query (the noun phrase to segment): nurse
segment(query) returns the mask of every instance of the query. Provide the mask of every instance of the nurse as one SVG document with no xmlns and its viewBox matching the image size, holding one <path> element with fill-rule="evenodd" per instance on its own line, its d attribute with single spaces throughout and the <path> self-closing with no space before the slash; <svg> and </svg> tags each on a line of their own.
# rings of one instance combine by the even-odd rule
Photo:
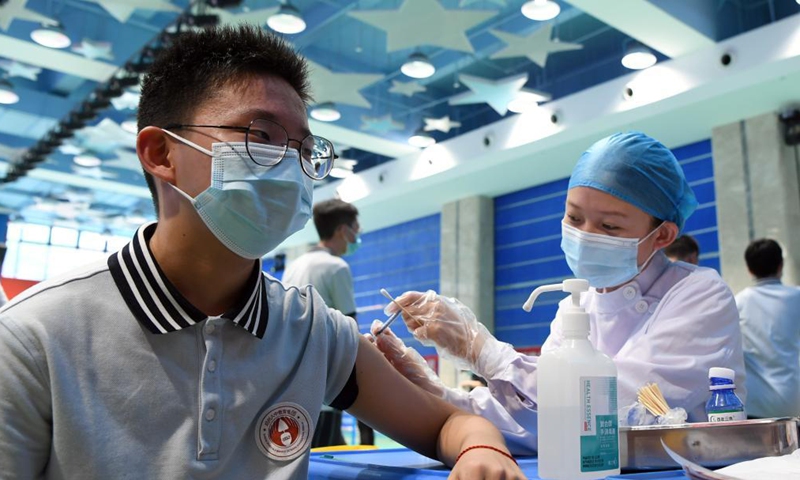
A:
<svg viewBox="0 0 800 480">
<path fill-rule="evenodd" d="M 592 288 L 581 299 L 591 322 L 590 340 L 596 348 L 613 358 L 618 369 L 618 398 L 620 407 L 634 403 L 638 389 L 651 381 L 658 384 L 670 406 L 685 408 L 692 422 L 705 421 L 704 404 L 708 396 L 708 368 L 729 367 L 736 371 L 737 393 L 745 401 L 743 353 L 737 310 L 733 295 L 715 270 L 682 263 L 671 263 L 661 250 L 676 239 L 698 204 L 673 153 L 656 140 L 640 132 L 616 133 L 595 143 L 580 158 L 570 178 L 562 227 L 562 250 L 575 277 L 587 279 Z M 377 338 L 377 345 L 390 362 L 411 381 L 461 408 L 492 420 L 502 430 L 514 453 L 523 454 L 536 451 L 537 357 L 516 352 L 511 345 L 496 340 L 465 306 L 457 301 L 431 292 L 407 292 L 396 300 L 404 307 L 404 322 L 413 335 L 486 379 L 488 386 L 466 392 L 445 387 L 414 350 L 408 348 L 388 330 Z M 562 301 L 541 351 L 553 350 L 563 342 L 560 311 L 567 306 L 568 298 Z M 390 313 L 398 308 L 392 304 L 386 309 Z"/>
</svg>

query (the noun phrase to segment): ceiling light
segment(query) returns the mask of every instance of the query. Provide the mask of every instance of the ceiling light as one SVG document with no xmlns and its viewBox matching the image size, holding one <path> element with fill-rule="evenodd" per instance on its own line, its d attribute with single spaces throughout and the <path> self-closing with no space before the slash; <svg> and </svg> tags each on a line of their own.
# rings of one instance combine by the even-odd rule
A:
<svg viewBox="0 0 800 480">
<path fill-rule="evenodd" d="M 435 73 L 436 69 L 425 54 L 417 52 L 410 55 L 408 59 L 401 67 L 401 72 L 410 77 L 419 79 L 431 77 Z"/>
<path fill-rule="evenodd" d="M 626 50 L 626 52 L 621 61 L 623 66 L 629 69 L 636 70 L 640 70 L 648 68 L 652 66 L 656 63 L 657 59 L 654 53 L 646 47 L 637 43 L 632 43 Z"/>
<path fill-rule="evenodd" d="M 419 129 L 408 139 L 408 143 L 413 146 L 420 148 L 426 148 L 436 143 L 436 141 L 431 135 L 424 131 L 425 130 Z"/>
<path fill-rule="evenodd" d="M 134 118 L 130 118 L 123 121 L 120 125 L 123 130 L 130 133 L 134 134 L 134 135 L 138 134 L 138 125 L 137 120 L 134 116 Z"/>
<path fill-rule="evenodd" d="M 30 37 L 37 43 L 48 48 L 63 49 L 68 47 L 72 44 L 70 38 L 66 35 L 61 24 L 59 24 L 52 26 L 43 26 L 31 32 Z"/>
<path fill-rule="evenodd" d="M 559 4 L 551 0 L 531 0 L 522 5 L 521 11 L 524 16 L 532 20 L 541 21 L 545 21 L 553 19 L 559 14 L 561 9 Z"/>
<path fill-rule="evenodd" d="M 332 102 L 325 102 L 313 107 L 310 113 L 311 117 L 319 121 L 328 122 L 338 121 L 341 117 L 341 113 Z"/>
<path fill-rule="evenodd" d="M 280 6 L 278 11 L 267 19 L 267 25 L 272 29 L 278 32 L 288 34 L 296 34 L 306 30 L 306 24 L 298 10 L 288 2 Z"/>
<path fill-rule="evenodd" d="M 0 79 L 0 104 L 4 104 L 8 105 L 17 103 L 19 100 L 19 96 L 14 91 L 13 86 L 9 80 L 2 78 L 4 79 Z"/>
<path fill-rule="evenodd" d="M 103 163 L 98 157 L 91 155 L 77 155 L 73 158 L 73 162 L 77 165 L 82 167 L 91 168 L 99 167 Z"/>
<path fill-rule="evenodd" d="M 539 103 L 550 100 L 550 96 L 546 94 L 539 92 L 527 90 L 521 90 L 507 105 L 508 110 L 515 113 L 525 113 L 533 111 L 537 108 Z"/>
</svg>

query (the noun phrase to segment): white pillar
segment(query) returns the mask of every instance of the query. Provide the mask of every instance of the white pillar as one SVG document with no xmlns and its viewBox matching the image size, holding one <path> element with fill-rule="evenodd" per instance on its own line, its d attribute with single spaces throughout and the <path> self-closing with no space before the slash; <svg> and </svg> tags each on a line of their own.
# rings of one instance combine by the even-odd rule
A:
<svg viewBox="0 0 800 480">
<path fill-rule="evenodd" d="M 474 312 L 478 320 L 486 326 L 489 331 L 494 331 L 494 202 L 490 197 L 476 196 L 463 199 L 444 205 L 441 216 L 440 285 L 440 294 L 457 298 Z M 459 373 L 452 363 L 440 360 L 439 375 L 448 386 L 456 386 L 460 380 Z"/>
<path fill-rule="evenodd" d="M 782 246 L 784 255 L 783 282 L 796 285 L 800 280 L 800 192 L 798 147 L 786 145 L 783 138 L 783 128 L 776 113 L 770 113 L 714 129 L 712 138 L 716 201 L 720 244 L 720 263 L 723 277 L 735 293 L 752 283 L 744 258 L 744 251 L 752 240 L 765 237 L 774 239 Z"/>
</svg>

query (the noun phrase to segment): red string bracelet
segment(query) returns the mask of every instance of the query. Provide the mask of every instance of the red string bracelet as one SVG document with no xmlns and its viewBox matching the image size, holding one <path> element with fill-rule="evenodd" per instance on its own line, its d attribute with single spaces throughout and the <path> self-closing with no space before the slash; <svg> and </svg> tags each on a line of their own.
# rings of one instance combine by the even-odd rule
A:
<svg viewBox="0 0 800 480">
<path fill-rule="evenodd" d="M 473 445 L 463 450 L 457 457 L 455 463 L 457 463 L 463 455 L 471 450 L 480 448 L 489 449 L 499 453 L 505 456 L 510 459 L 517 465 L 517 462 L 512 455 L 498 448 L 492 446 L 486 445 Z"/>
</svg>

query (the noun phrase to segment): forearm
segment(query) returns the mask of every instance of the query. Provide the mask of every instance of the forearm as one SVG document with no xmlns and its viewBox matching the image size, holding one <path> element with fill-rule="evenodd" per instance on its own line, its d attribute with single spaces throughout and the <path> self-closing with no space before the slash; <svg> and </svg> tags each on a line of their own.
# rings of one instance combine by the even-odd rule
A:
<svg viewBox="0 0 800 480">
<path fill-rule="evenodd" d="M 464 411 L 477 415 L 491 422 L 501 433 L 510 451 L 516 455 L 534 455 L 537 451 L 538 417 L 536 411 L 517 396 L 513 388 L 507 385 L 502 388 L 496 388 L 491 391 L 485 387 L 479 387 L 474 389 L 469 393 L 450 388 L 446 389 L 443 398 L 453 405 Z"/>
<path fill-rule="evenodd" d="M 437 451 L 439 460 L 449 466 L 453 466 L 459 454 L 467 448 L 476 445 L 486 445 L 508 453 L 503 437 L 499 431 L 487 420 L 478 416 L 455 410 L 450 416 L 442 427 L 438 440 Z"/>
</svg>

